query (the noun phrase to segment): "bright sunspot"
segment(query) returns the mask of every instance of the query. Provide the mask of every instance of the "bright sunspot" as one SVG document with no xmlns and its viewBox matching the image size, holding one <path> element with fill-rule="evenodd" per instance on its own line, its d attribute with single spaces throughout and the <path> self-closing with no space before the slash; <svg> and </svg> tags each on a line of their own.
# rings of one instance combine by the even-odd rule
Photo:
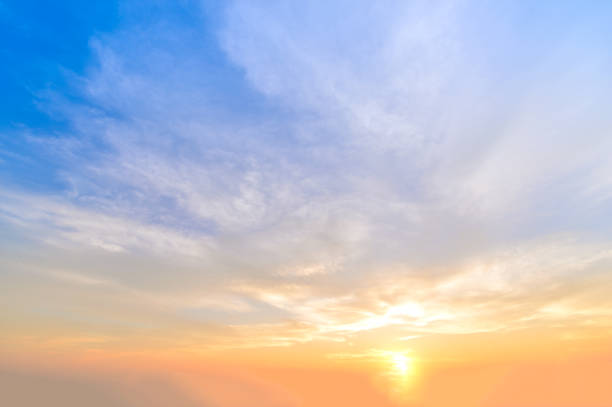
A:
<svg viewBox="0 0 612 407">
<path fill-rule="evenodd" d="M 403 400 L 404 401 L 411 396 L 411 391 L 414 387 L 415 371 L 414 359 L 412 357 L 401 351 L 389 351 L 385 353 L 387 368 L 385 376 L 387 377 L 386 386 L 390 396 L 397 401 Z"/>
<path fill-rule="evenodd" d="M 413 373 L 413 362 L 411 358 L 404 354 L 399 352 L 392 352 L 390 355 L 390 359 L 392 366 L 392 373 L 396 376 L 405 377 Z"/>
</svg>

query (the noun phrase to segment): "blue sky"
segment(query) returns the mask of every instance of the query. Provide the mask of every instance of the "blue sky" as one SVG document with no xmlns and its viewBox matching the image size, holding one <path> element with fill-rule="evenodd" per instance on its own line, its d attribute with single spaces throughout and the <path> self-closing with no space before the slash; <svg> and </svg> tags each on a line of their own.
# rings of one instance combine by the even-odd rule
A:
<svg viewBox="0 0 612 407">
<path fill-rule="evenodd" d="M 531 295 L 552 281 L 562 281 L 546 299 L 575 301 L 578 308 L 594 309 L 566 288 L 582 276 L 597 275 L 610 261 L 612 177 L 611 101 L 610 6 L 605 2 L 488 2 L 484 1 L 400 2 L 184 2 L 153 1 L 146 8 L 139 2 L 1 2 L 0 208 L 5 281 L 32 281 L 34 275 L 48 279 L 49 290 L 63 292 L 65 284 L 94 287 L 119 310 L 125 297 L 133 297 L 162 324 L 177 324 L 185 318 L 236 322 L 256 331 L 260 323 L 300 322 L 313 329 L 282 336 L 287 341 L 301 341 L 384 327 L 389 319 L 354 315 L 389 314 L 378 306 L 385 301 L 391 307 L 411 299 L 409 294 L 385 292 L 390 281 L 415 287 L 413 296 L 436 316 L 454 308 L 459 322 L 435 323 L 425 317 L 412 327 L 416 332 L 497 329 L 508 305 L 502 302 L 485 316 L 460 306 L 464 293 L 487 304 L 492 294 Z M 54 312 L 60 320 L 84 300 L 77 294 L 64 296 Z M 543 299 L 525 299 L 518 319 L 538 314 Z M 262 342 L 283 341 L 263 327 Z M 102 331 L 113 318 L 95 313 Z M 160 302 L 171 310 L 162 316 L 151 311 Z"/>
</svg>

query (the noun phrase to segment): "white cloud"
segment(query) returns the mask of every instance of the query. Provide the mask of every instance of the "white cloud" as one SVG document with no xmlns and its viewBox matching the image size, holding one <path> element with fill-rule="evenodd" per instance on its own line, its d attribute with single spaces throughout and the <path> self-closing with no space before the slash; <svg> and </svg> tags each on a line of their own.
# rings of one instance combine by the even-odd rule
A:
<svg viewBox="0 0 612 407">
<path fill-rule="evenodd" d="M 397 325 L 423 332 L 460 332 L 501 329 L 500 316 L 508 311 L 514 319 L 529 318 L 537 304 L 528 302 L 514 314 L 505 308 L 503 296 L 538 296 L 538 286 L 562 279 L 584 278 L 607 258 L 610 194 L 610 120 L 603 106 L 609 106 L 609 60 L 571 44 L 587 35 L 580 32 L 549 45 L 556 50 L 532 65 L 525 62 L 528 52 L 508 46 L 517 66 L 510 67 L 488 60 L 493 54 L 474 38 L 484 33 L 499 41 L 492 22 L 470 20 L 471 2 L 394 2 L 383 5 L 367 2 L 273 4 L 237 1 L 228 6 L 218 38 L 228 60 L 200 44 L 200 29 L 157 24 L 147 27 L 127 27 L 91 40 L 95 61 L 83 77 L 70 79 L 85 103 L 70 102 L 59 95 L 49 95 L 48 108 L 68 121 L 72 130 L 52 141 L 31 136 L 62 163 L 61 177 L 70 187 L 53 195 L 4 192 L 0 198 L 1 217 L 33 240 L 44 241 L 60 254 L 88 249 L 106 256 L 124 256 L 112 266 L 133 270 L 117 279 L 110 267 L 98 266 L 130 294 L 138 293 L 144 301 L 178 310 L 189 307 L 239 314 L 258 314 L 266 322 L 248 328 L 282 344 L 318 337 L 338 339 L 352 333 Z M 107 280 L 61 270 L 54 277 L 85 285 Z M 283 318 L 297 323 L 296 334 L 286 338 L 277 332 Z M 130 261 L 150 257 L 166 262 L 137 269 Z M 556 239 L 560 232 L 577 238 L 559 243 Z M 185 291 L 187 300 L 178 301 L 176 293 Z M 553 301 L 569 294 L 555 291 Z M 493 302 L 496 309 L 481 311 Z"/>
</svg>

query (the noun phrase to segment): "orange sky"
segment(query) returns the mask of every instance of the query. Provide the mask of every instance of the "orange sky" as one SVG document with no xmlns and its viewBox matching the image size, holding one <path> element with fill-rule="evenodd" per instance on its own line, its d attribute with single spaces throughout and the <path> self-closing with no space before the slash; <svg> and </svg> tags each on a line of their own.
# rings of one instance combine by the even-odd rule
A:
<svg viewBox="0 0 612 407">
<path fill-rule="evenodd" d="M 606 406 L 610 404 L 609 380 L 612 375 L 612 353 L 609 331 L 575 330 L 575 337 L 564 337 L 554 330 L 452 335 L 411 340 L 401 347 L 362 350 L 325 343 L 299 345 L 283 348 L 258 348 L 204 352 L 196 350 L 148 349 L 122 349 L 80 344 L 77 350 L 69 343 L 48 344 L 44 350 L 27 342 L 4 344 L 0 369 L 2 393 L 15 405 L 75 406 L 89 398 L 108 406 L 174 405 L 179 406 L 332 406 L 343 405 L 366 406 L 557 406 Z"/>
</svg>

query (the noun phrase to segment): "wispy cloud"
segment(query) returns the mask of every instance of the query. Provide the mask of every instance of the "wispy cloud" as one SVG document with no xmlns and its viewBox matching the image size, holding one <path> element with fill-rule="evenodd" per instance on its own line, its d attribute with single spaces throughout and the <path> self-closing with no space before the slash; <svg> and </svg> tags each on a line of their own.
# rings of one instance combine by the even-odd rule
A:
<svg viewBox="0 0 612 407">
<path fill-rule="evenodd" d="M 589 302 L 568 287 L 573 286 L 592 293 L 609 261 L 610 157 L 612 142 L 609 136 L 610 59 L 596 40 L 585 50 L 576 45 L 593 35 L 586 22 L 577 21 L 567 37 L 542 39 L 550 51 L 533 60 L 529 43 L 514 44 L 495 23 L 496 11 L 471 2 L 393 2 L 383 5 L 360 2 L 278 4 L 234 1 L 223 10 L 223 23 L 211 28 L 198 16 L 184 26 L 172 21 L 130 24 L 90 40 L 92 59 L 84 75 L 67 75 L 74 97 L 51 91 L 41 93 L 41 107 L 69 124 L 52 136 L 31 128 L 26 140 L 59 163 L 54 173 L 65 187 L 44 193 L 7 185 L 0 196 L 0 219 L 45 257 L 38 267 L 57 283 L 86 285 L 98 299 L 113 291 L 114 312 L 121 308 L 122 298 L 130 297 L 159 325 L 179 325 L 199 338 L 192 321 L 205 321 L 229 327 L 213 337 L 224 346 L 286 345 L 315 340 L 342 341 L 364 332 L 394 328 L 398 338 L 435 333 L 461 333 L 512 329 L 534 320 L 546 320 L 560 306 L 572 308 L 566 314 L 604 318 L 607 302 L 596 296 Z M 501 69 L 489 40 L 515 57 L 512 68 Z M 31 260 L 10 254 L 7 267 L 27 264 Z M 477 10 L 491 18 L 474 19 Z"/>
</svg>

